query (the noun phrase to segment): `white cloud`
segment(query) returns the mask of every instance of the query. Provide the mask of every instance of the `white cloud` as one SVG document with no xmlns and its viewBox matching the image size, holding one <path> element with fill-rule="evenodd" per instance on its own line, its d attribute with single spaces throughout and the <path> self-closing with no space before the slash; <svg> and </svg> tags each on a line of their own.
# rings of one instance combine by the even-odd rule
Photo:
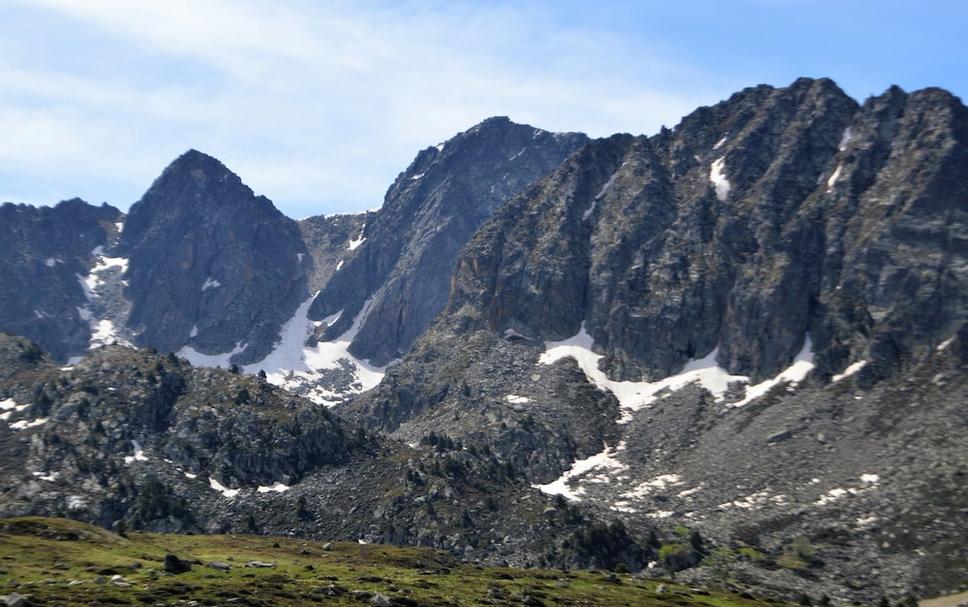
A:
<svg viewBox="0 0 968 607">
<path fill-rule="evenodd" d="M 698 104 L 713 102 L 726 87 L 713 82 L 708 90 L 679 88 L 680 81 L 708 82 L 708 78 L 636 41 L 598 31 L 547 27 L 544 14 L 534 9 L 471 7 L 463 4 L 391 7 L 363 3 L 231 2 L 223 0 L 169 0 L 163 3 L 115 0 L 24 0 L 22 17 L 61 29 L 73 23 L 104 41 L 96 48 L 77 48 L 24 37 L 12 42 L 40 57 L 90 53 L 103 68 L 67 69 L 59 61 L 38 60 L 15 66 L 0 59 L 0 87 L 16 94 L 0 103 L 0 121 L 9 150 L 0 154 L 6 170 L 76 184 L 78 193 L 124 206 L 137 198 L 167 162 L 191 146 L 218 156 L 249 184 L 292 215 L 377 207 L 391 181 L 419 150 L 495 114 L 551 130 L 581 130 L 598 137 L 619 131 L 652 133 L 662 124 L 671 125 Z M 85 192 L 97 184 L 83 176 L 107 174 L 123 181 L 112 193 Z"/>
</svg>

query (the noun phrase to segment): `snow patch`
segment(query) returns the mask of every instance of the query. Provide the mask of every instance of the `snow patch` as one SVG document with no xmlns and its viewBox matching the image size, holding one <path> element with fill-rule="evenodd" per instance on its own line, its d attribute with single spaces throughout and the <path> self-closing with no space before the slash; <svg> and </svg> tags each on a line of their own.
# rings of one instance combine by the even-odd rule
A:
<svg viewBox="0 0 968 607">
<path fill-rule="evenodd" d="M 357 238 L 349 242 L 347 250 L 352 251 L 357 249 L 367 239 L 364 235 L 366 224 L 365 222 L 361 228 L 360 232 Z"/>
<path fill-rule="evenodd" d="M 261 361 L 245 366 L 244 372 L 254 374 L 265 370 L 268 382 L 287 388 L 294 388 L 308 383 L 313 385 L 319 378 L 319 371 L 326 369 L 339 369 L 348 363 L 352 369 L 355 381 L 351 393 L 359 393 L 375 387 L 384 377 L 386 367 L 378 367 L 365 360 L 358 359 L 348 352 L 348 348 L 358 333 L 372 305 L 372 297 L 364 303 L 349 329 L 333 341 L 319 341 L 313 346 L 307 346 L 306 342 L 320 324 L 330 326 L 340 318 L 342 311 L 315 323 L 308 318 L 309 309 L 314 299 L 315 294 L 299 306 L 291 319 L 284 324 L 280 331 L 280 335 L 272 351 Z M 332 393 L 318 388 L 311 391 L 308 397 L 319 404 L 333 405 L 341 401 L 343 395 Z"/>
<path fill-rule="evenodd" d="M 843 163 L 838 163 L 838 164 L 835 170 L 827 180 L 827 192 L 829 193 L 833 191 L 833 188 L 840 176 L 843 168 Z"/>
<path fill-rule="evenodd" d="M 788 381 L 794 389 L 814 369 L 814 353 L 809 335 L 806 335 L 801 351 L 796 356 L 792 364 L 775 377 L 764 381 L 758 384 L 748 387 L 743 399 L 737 402 L 729 404 L 730 407 L 741 407 L 762 396 L 775 386 Z"/>
<path fill-rule="evenodd" d="M 197 474 L 189 473 L 191 472 L 183 472 L 183 475 L 188 478 L 191 479 L 195 479 L 197 478 Z"/>
<path fill-rule="evenodd" d="M 539 358 L 539 364 L 546 365 L 551 364 L 563 358 L 570 357 L 576 361 L 590 382 L 597 386 L 600 390 L 612 392 L 625 410 L 634 411 L 647 407 L 659 398 L 658 394 L 663 390 L 676 391 L 696 381 L 714 396 L 717 401 L 721 401 L 731 382 L 748 382 L 748 377 L 731 375 L 716 363 L 718 347 L 701 359 L 688 361 L 680 373 L 654 382 L 616 381 L 609 379 L 605 373 L 599 369 L 599 361 L 604 357 L 593 351 L 594 343 L 583 322 L 579 331 L 575 336 L 562 341 L 545 343 L 545 351 Z M 631 415 L 625 415 L 619 423 L 626 423 L 631 420 Z"/>
<path fill-rule="evenodd" d="M 718 200 L 725 202 L 727 200 L 731 187 L 731 185 L 727 178 L 725 171 L 725 156 L 719 158 L 712 163 L 710 168 L 709 179 L 713 186 Z"/>
<path fill-rule="evenodd" d="M 344 264 L 344 260 L 340 260 L 337 264 L 336 269 L 337 272 L 342 268 Z"/>
<path fill-rule="evenodd" d="M 847 127 L 843 133 L 839 144 L 838 149 L 842 152 L 846 150 L 848 145 L 851 141 L 853 137 L 851 127 Z"/>
<path fill-rule="evenodd" d="M 677 493 L 677 497 L 681 498 L 685 498 L 693 495 L 701 491 L 704 487 L 704 483 L 700 483 L 700 484 L 693 488 L 684 490 Z"/>
<path fill-rule="evenodd" d="M 849 494 L 848 490 L 841 488 L 834 488 L 819 497 L 817 501 L 817 505 L 827 505 Z"/>
<path fill-rule="evenodd" d="M 139 442 L 135 440 L 131 440 L 133 451 L 133 456 L 124 456 L 124 462 L 127 466 L 137 461 L 147 461 L 148 459 L 144 454 L 142 447 Z"/>
<path fill-rule="evenodd" d="M 245 351 L 248 345 L 238 342 L 232 351 L 224 353 L 211 355 L 202 353 L 187 345 L 176 352 L 177 356 L 189 361 L 193 366 L 200 367 L 212 367 L 229 368 L 231 365 L 231 359 L 236 355 Z"/>
<path fill-rule="evenodd" d="M 220 493 L 227 498 L 233 498 L 239 493 L 239 489 L 231 489 L 227 488 L 220 483 L 214 478 L 210 477 L 209 480 L 209 484 L 211 488 Z"/>
<path fill-rule="evenodd" d="M 952 336 L 944 341 L 936 347 L 936 351 L 940 352 L 948 348 L 955 340 L 955 336 Z"/>
<path fill-rule="evenodd" d="M 839 374 L 835 374 L 832 378 L 832 382 L 834 383 L 851 376 L 865 367 L 868 363 L 864 359 L 859 361 L 855 362 L 845 368 L 843 372 Z"/>
<path fill-rule="evenodd" d="M 13 412 L 20 412 L 28 408 L 31 404 L 18 404 L 12 399 L 8 398 L 0 402 L 0 410 L 3 410 L 0 414 L 0 420 L 7 421 Z"/>
<path fill-rule="evenodd" d="M 258 493 L 267 493 L 272 492 L 281 493 L 287 491 L 290 487 L 280 482 L 276 482 L 273 486 L 260 486 L 256 489 Z"/>
<path fill-rule="evenodd" d="M 89 319 L 92 330 L 91 342 L 89 348 L 95 348 L 101 346 L 119 342 L 126 343 L 119 335 L 113 321 L 106 319 L 95 320 Z"/>
<path fill-rule="evenodd" d="M 14 430 L 22 430 L 42 425 L 46 423 L 49 418 L 45 417 L 31 420 L 20 420 L 16 422 L 10 424 L 10 428 Z"/>
<path fill-rule="evenodd" d="M 600 189 L 593 199 L 590 205 L 583 213 L 582 220 L 585 221 L 590 217 L 594 210 L 598 201 L 604 196 L 614 183 L 618 175 L 618 171 L 615 171 Z"/>
<path fill-rule="evenodd" d="M 193 338 L 197 336 L 199 332 L 197 325 L 196 323 L 192 328 L 189 334 L 189 338 Z"/>
<path fill-rule="evenodd" d="M 627 444 L 623 441 L 613 448 L 605 445 L 603 451 L 584 459 L 575 461 L 569 469 L 560 477 L 550 483 L 540 485 L 536 484 L 531 486 L 549 495 L 561 495 L 566 498 L 575 501 L 581 501 L 581 497 L 585 492 L 585 488 L 580 486 L 580 482 L 607 482 L 609 474 L 627 469 L 626 465 L 617 460 L 617 454 L 625 450 Z M 587 478 L 580 478 L 596 470 L 601 472 L 597 475 Z M 570 485 L 575 485 L 573 489 Z"/>
<path fill-rule="evenodd" d="M 415 181 L 420 179 L 423 177 L 425 173 L 419 173 L 419 174 L 412 176 L 410 179 Z"/>
<path fill-rule="evenodd" d="M 714 150 L 718 150 L 720 148 L 727 142 L 728 138 L 728 134 L 722 137 L 717 143 L 715 143 L 712 149 Z"/>
<path fill-rule="evenodd" d="M 508 394 L 503 398 L 506 402 L 514 404 L 526 404 L 531 402 L 531 399 L 527 397 L 512 394 Z"/>
<path fill-rule="evenodd" d="M 621 497 L 632 499 L 640 499 L 646 497 L 654 491 L 662 491 L 670 487 L 684 484 L 681 477 L 675 474 L 667 474 L 658 476 L 651 480 L 647 481 L 641 483 L 631 490 L 622 494 Z"/>
<path fill-rule="evenodd" d="M 866 473 L 861 475 L 860 478 L 861 482 L 867 484 L 876 484 L 880 481 L 879 475 L 875 474 Z"/>
<path fill-rule="evenodd" d="M 58 261 L 57 259 L 53 258 L 47 258 L 45 261 L 45 265 L 48 267 L 54 267 Z"/>
<path fill-rule="evenodd" d="M 86 298 L 89 303 L 85 306 L 76 308 L 81 319 L 89 323 L 92 335 L 88 350 L 113 343 L 131 345 L 128 341 L 121 337 L 117 328 L 112 320 L 96 318 L 90 304 L 98 304 L 101 298 L 99 290 L 105 283 L 105 274 L 109 273 L 121 276 L 128 270 L 128 259 L 120 257 L 108 257 L 103 254 L 103 246 L 99 246 L 92 250 L 92 255 L 96 256 L 96 263 L 87 276 L 76 275 Z M 126 284 L 124 280 L 120 280 L 122 284 Z"/>
<path fill-rule="evenodd" d="M 213 278 L 214 277 L 209 276 L 203 284 L 201 289 L 203 292 L 211 288 L 216 288 L 221 286 L 221 284 L 218 280 Z"/>
</svg>

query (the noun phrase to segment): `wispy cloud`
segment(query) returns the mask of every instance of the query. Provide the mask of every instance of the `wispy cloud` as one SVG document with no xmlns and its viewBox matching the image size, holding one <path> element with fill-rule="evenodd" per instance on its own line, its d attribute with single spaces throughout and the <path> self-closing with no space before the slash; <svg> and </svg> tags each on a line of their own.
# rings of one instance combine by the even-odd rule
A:
<svg viewBox="0 0 968 607">
<path fill-rule="evenodd" d="M 13 21 L 29 22 L 50 35 L 42 40 L 7 23 L 4 46 L 12 50 L 0 64 L 0 123 L 8 143 L 0 152 L 4 174 L 20 176 L 15 187 L 28 202 L 55 202 L 31 198 L 38 193 L 66 190 L 75 182 L 78 194 L 124 206 L 135 200 L 169 159 L 191 146 L 218 156 L 255 188 L 293 216 L 379 206 L 386 187 L 417 151 L 494 114 L 554 130 L 582 130 L 598 137 L 619 131 L 652 133 L 662 124 L 670 125 L 698 104 L 712 102 L 733 83 L 723 83 L 638 40 L 583 27 L 549 27 L 549 15 L 538 9 L 452 3 L 432 4 L 205 1 L 131 2 L 127 0 L 26 0 L 17 5 Z"/>
</svg>

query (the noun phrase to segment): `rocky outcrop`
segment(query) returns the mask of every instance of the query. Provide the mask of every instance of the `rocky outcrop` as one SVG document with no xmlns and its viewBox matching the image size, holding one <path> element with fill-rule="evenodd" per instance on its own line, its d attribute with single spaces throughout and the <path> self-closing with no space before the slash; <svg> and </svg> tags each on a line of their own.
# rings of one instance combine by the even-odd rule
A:
<svg viewBox="0 0 968 607">
<path fill-rule="evenodd" d="M 58 368 L 38 347 L 25 339 L 0 335 L 0 515 L 36 514 L 66 516 L 111 528 L 165 531 L 258 533 L 431 546 L 484 562 L 534 565 L 642 567 L 651 553 L 638 545 L 622 527 L 603 523 L 578 508 L 555 508 L 514 469 L 481 445 L 464 445 L 437 434 L 408 445 L 371 434 L 336 417 L 325 408 L 281 390 L 258 378 L 216 369 L 196 369 L 174 356 L 120 346 L 101 347 L 72 367 Z M 599 553 L 608 546 L 610 559 Z"/>
<path fill-rule="evenodd" d="M 404 354 L 446 304 L 449 284 L 459 250 L 502 202 L 539 180 L 588 140 L 579 133 L 551 133 L 530 126 L 516 124 L 505 118 L 491 118 L 438 146 L 424 149 L 390 187 L 382 207 L 365 225 L 354 242 L 347 244 L 349 258 L 314 301 L 309 317 L 319 320 L 341 311 L 340 320 L 320 333 L 326 340 L 346 332 L 367 301 L 366 311 L 349 351 L 380 366 Z"/>
<path fill-rule="evenodd" d="M 165 351 L 175 351 L 186 345 L 203 354 L 220 354 L 236 350 L 235 362 L 251 362 L 265 356 L 278 337 L 280 327 L 308 295 L 307 273 L 312 264 L 296 223 L 279 212 L 266 197 L 257 196 L 220 162 L 193 149 L 174 161 L 130 210 L 118 249 L 130 260 L 126 293 L 132 304 L 129 323 L 141 342 Z"/>
<path fill-rule="evenodd" d="M 84 353 L 90 343 L 92 334 L 91 326 L 83 311 L 88 302 L 82 280 L 96 264 L 97 249 L 106 247 L 117 230 L 114 224 L 122 218 L 119 210 L 107 205 L 95 207 L 79 199 L 72 199 L 51 207 L 35 207 L 6 203 L 0 207 L 0 331 L 23 335 L 37 342 L 61 360 Z"/>
</svg>

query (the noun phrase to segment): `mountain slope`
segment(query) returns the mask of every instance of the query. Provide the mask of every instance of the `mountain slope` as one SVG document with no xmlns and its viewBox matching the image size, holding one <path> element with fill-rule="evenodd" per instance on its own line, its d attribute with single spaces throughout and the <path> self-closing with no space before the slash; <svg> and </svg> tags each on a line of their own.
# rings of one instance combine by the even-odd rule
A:
<svg viewBox="0 0 968 607">
<path fill-rule="evenodd" d="M 337 411 L 406 441 L 431 429 L 496 445 L 499 455 L 516 461 L 543 491 L 586 503 L 623 518 L 634 533 L 648 522 L 697 529 L 723 551 L 749 547 L 767 554 L 769 567 L 735 563 L 740 574 L 775 587 L 821 588 L 842 600 L 869 600 L 925 588 L 946 592 L 964 573 L 964 549 L 953 544 L 950 524 L 965 507 L 958 472 L 968 459 L 964 446 L 951 441 L 948 428 L 965 420 L 965 360 L 959 335 L 967 324 L 965 178 L 968 114 L 958 99 L 934 88 L 907 94 L 895 88 L 859 106 L 829 81 L 800 79 L 788 88 L 755 87 L 686 117 L 678 127 L 649 138 L 621 135 L 594 141 L 525 193 L 508 202 L 478 232 L 461 253 L 447 310 L 376 390 Z M 901 542 L 891 539 L 913 525 L 920 533 Z M 910 486 L 920 486 L 918 497 L 901 497 Z M 910 514 L 917 507 L 926 515 L 913 524 Z"/>
</svg>

